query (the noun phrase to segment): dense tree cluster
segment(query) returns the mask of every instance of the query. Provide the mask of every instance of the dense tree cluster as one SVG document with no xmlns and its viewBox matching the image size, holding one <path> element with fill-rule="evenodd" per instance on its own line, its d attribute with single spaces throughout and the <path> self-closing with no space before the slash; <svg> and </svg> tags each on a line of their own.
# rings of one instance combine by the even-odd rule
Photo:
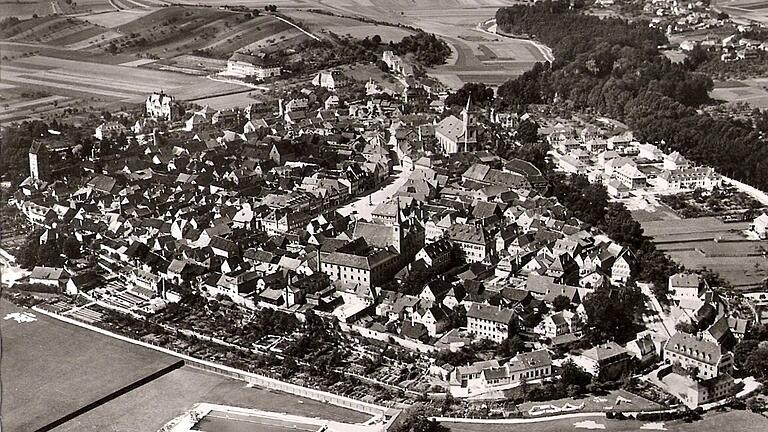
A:
<svg viewBox="0 0 768 432">
<path fill-rule="evenodd" d="M 633 339 L 636 333 L 635 322 L 638 315 L 644 310 L 644 297 L 639 288 L 631 284 L 620 288 L 601 288 L 586 296 L 583 302 L 588 317 L 585 336 L 592 344 L 612 340 L 623 343 Z"/>
<path fill-rule="evenodd" d="M 543 65 L 499 87 L 497 104 L 513 105 L 555 101 L 555 97 L 576 109 L 589 109 L 624 121 L 635 130 L 639 139 L 659 144 L 666 151 L 676 150 L 694 161 L 715 167 L 721 172 L 761 188 L 768 188 L 768 147 L 750 124 L 734 119 L 718 119 L 696 110 L 696 106 L 708 101 L 708 92 L 714 85 L 707 75 L 692 72 L 689 65 L 673 63 L 661 54 L 657 47 L 668 42 L 663 34 L 642 21 L 628 22 L 615 18 L 600 18 L 570 9 L 569 2 L 545 1 L 532 5 L 518 5 L 499 9 L 496 16 L 499 29 L 508 33 L 532 35 L 551 47 L 556 59 L 550 67 Z"/>
<path fill-rule="evenodd" d="M 18 181 L 24 178 L 28 171 L 28 152 L 34 137 L 38 137 L 47 131 L 48 127 L 46 124 L 40 121 L 33 121 L 29 122 L 24 122 L 17 126 L 8 127 L 3 130 L 2 145 L 0 145 L 0 177 L 6 174 L 8 179 Z"/>
<path fill-rule="evenodd" d="M 401 41 L 396 43 L 392 42 L 390 44 L 393 51 L 400 55 L 412 54 L 414 59 L 420 64 L 428 67 L 445 63 L 446 59 L 450 56 L 451 52 L 450 48 L 446 42 L 433 34 L 420 31 L 415 34 L 410 36 L 404 37 Z"/>
<path fill-rule="evenodd" d="M 359 39 L 335 35 L 334 41 L 324 40 L 317 41 L 313 39 L 303 42 L 294 48 L 302 54 L 299 59 L 284 66 L 286 71 L 299 75 L 313 72 L 318 70 L 336 67 L 357 62 L 376 62 L 379 54 L 377 50 L 381 36 L 375 35 L 371 38 Z"/>
<path fill-rule="evenodd" d="M 768 325 L 762 324 L 756 324 L 747 332 L 745 336 L 733 349 L 734 357 L 734 363 L 740 375 L 753 375 L 764 383 L 768 382 Z"/>
<path fill-rule="evenodd" d="M 450 94 L 445 100 L 445 105 L 450 107 L 455 106 L 465 107 L 469 98 L 471 105 L 475 107 L 482 107 L 486 106 L 493 101 L 494 95 L 493 89 L 481 83 L 465 83 L 460 89 L 455 92 Z"/>
<path fill-rule="evenodd" d="M 74 236 L 60 236 L 54 239 L 50 239 L 44 244 L 40 244 L 40 239 L 44 232 L 43 230 L 37 229 L 28 234 L 26 241 L 17 254 L 17 260 L 20 266 L 27 268 L 32 268 L 36 266 L 42 266 L 59 267 L 63 265 L 66 258 L 75 259 L 81 257 L 81 244 Z"/>
</svg>

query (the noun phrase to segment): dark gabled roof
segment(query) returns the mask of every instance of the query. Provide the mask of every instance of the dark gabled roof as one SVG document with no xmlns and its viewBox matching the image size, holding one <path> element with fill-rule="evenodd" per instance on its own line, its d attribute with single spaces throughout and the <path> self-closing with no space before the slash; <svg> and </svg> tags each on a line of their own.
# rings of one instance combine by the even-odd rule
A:
<svg viewBox="0 0 768 432">
<path fill-rule="evenodd" d="M 235 243 L 226 239 L 216 236 L 212 237 L 208 246 L 213 248 L 232 253 L 237 253 L 239 249 Z"/>
<path fill-rule="evenodd" d="M 467 317 L 479 319 L 498 323 L 507 324 L 511 321 L 514 316 L 514 311 L 510 309 L 488 305 L 473 303 L 467 313 Z"/>
<path fill-rule="evenodd" d="M 428 331 L 424 325 L 420 323 L 413 323 L 409 320 L 404 320 L 402 326 L 401 331 L 401 335 L 408 338 L 418 340 L 422 340 L 428 336 Z"/>
<path fill-rule="evenodd" d="M 673 352 L 712 365 L 716 365 L 721 357 L 722 353 L 721 347 L 716 343 L 705 340 L 693 335 L 682 332 L 678 332 L 670 338 L 666 345 L 665 350 Z"/>
<path fill-rule="evenodd" d="M 487 235 L 482 226 L 480 226 L 469 224 L 453 224 L 446 233 L 446 235 L 450 240 L 481 245 L 486 245 L 488 240 Z"/>
<path fill-rule="evenodd" d="M 586 351 L 583 352 L 582 355 L 601 363 L 612 358 L 626 354 L 627 350 L 616 343 L 612 341 L 610 341 L 603 344 L 595 346 Z"/>
<path fill-rule="evenodd" d="M 239 52 L 235 52 L 229 59 L 229 61 L 238 61 L 247 63 L 256 66 L 264 67 L 273 66 L 277 64 L 267 53 L 261 52 L 254 54 Z"/>
</svg>

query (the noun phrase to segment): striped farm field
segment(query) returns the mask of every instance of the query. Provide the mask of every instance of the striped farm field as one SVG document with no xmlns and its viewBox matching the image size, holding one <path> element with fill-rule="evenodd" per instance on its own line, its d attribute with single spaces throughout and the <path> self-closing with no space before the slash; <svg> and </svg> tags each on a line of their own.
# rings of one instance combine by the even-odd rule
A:
<svg viewBox="0 0 768 432">
<path fill-rule="evenodd" d="M 218 82 L 203 77 L 138 67 L 107 64 L 42 56 L 32 56 L 13 61 L 2 63 L 3 73 L 0 77 L 0 87 L 15 88 L 19 91 L 42 92 L 47 96 L 86 100 L 89 105 L 98 104 L 105 106 L 121 102 L 140 103 L 152 92 L 162 89 L 182 100 L 195 99 L 231 93 L 248 89 L 234 84 Z M 1 122 L 21 120 L 39 115 L 41 109 L 57 100 L 61 103 L 66 102 L 58 99 L 38 102 L 20 100 L 4 100 L 8 107 L 2 110 Z"/>
</svg>

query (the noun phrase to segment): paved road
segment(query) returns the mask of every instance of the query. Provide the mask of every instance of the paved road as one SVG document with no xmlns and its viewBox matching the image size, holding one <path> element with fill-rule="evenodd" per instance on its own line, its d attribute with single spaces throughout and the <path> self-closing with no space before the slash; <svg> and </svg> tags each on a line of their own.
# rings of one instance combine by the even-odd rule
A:
<svg viewBox="0 0 768 432">
<path fill-rule="evenodd" d="M 357 198 L 353 201 L 337 209 L 341 215 L 348 215 L 355 213 L 361 218 L 370 220 L 372 211 L 381 203 L 394 196 L 397 191 L 403 186 L 412 172 L 414 168 L 404 169 L 400 167 L 395 167 L 395 174 L 390 176 L 388 184 L 382 188 L 371 193 Z"/>
<path fill-rule="evenodd" d="M 652 320 L 647 324 L 657 332 L 668 337 L 670 337 L 676 332 L 674 320 L 667 314 L 651 290 L 650 284 L 638 283 L 642 293 L 648 297 L 647 305 L 649 305 L 651 310 L 655 311 L 658 315 L 651 316 Z"/>
</svg>

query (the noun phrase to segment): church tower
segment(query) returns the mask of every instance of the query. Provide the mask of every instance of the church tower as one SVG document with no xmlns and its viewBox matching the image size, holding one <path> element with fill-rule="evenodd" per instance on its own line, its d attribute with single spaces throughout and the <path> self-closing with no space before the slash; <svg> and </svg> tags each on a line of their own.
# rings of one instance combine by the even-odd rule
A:
<svg viewBox="0 0 768 432">
<path fill-rule="evenodd" d="M 464 142 L 464 152 L 468 152 L 468 139 L 470 131 L 469 128 L 469 112 L 471 101 L 471 94 L 469 94 L 466 106 L 462 111 L 463 136 Z"/>
<path fill-rule="evenodd" d="M 396 249 L 398 253 L 402 253 L 403 243 L 404 237 L 403 222 L 403 218 L 401 213 L 400 198 L 399 194 L 396 198 L 396 209 L 395 220 L 393 224 L 393 242 Z"/>
<path fill-rule="evenodd" d="M 29 150 L 28 157 L 29 155 L 29 161 L 30 177 L 34 180 L 46 180 L 48 176 L 48 157 L 46 145 L 38 141 L 34 141 Z"/>
</svg>

